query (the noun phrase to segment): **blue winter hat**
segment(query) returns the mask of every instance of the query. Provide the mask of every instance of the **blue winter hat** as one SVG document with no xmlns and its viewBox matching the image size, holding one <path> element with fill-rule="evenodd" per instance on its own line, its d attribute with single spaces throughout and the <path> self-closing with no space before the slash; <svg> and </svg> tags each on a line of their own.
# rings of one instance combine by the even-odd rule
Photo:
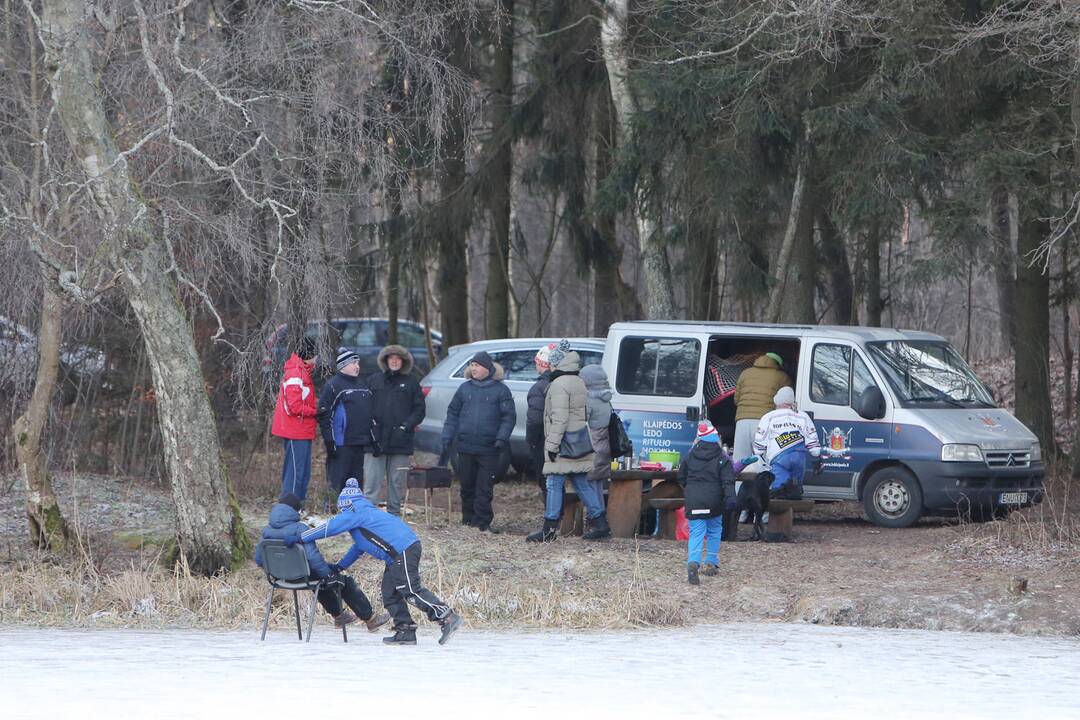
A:
<svg viewBox="0 0 1080 720">
<path fill-rule="evenodd" d="M 355 500 L 365 497 L 356 478 L 350 478 L 346 481 L 345 486 L 339 495 L 337 503 L 338 509 L 341 510 L 352 505 Z"/>
</svg>

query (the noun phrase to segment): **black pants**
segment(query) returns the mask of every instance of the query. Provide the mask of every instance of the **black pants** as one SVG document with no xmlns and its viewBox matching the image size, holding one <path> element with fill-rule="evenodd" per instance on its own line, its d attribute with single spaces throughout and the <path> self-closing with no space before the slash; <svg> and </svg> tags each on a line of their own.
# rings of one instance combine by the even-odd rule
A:
<svg viewBox="0 0 1080 720">
<path fill-rule="evenodd" d="M 544 446 L 542 441 L 540 445 L 529 445 L 530 459 L 530 464 L 529 471 L 532 478 L 537 484 L 540 491 L 541 499 L 541 503 L 546 503 L 547 483 L 543 471 L 545 456 Z"/>
<path fill-rule="evenodd" d="M 492 507 L 493 487 L 499 466 L 499 455 L 479 455 L 459 453 L 455 467 L 461 486 L 462 516 L 463 522 L 485 528 L 490 525 L 494 517 Z"/>
<path fill-rule="evenodd" d="M 346 445 L 337 448 L 336 454 L 332 460 L 328 469 L 328 479 L 331 492 L 340 493 L 349 478 L 356 478 L 362 490 L 363 486 L 363 476 L 364 456 L 367 448 L 363 446 Z"/>
<path fill-rule="evenodd" d="M 395 628 L 408 627 L 415 627 L 408 606 L 409 602 L 425 613 L 430 621 L 439 622 L 453 610 L 421 584 L 419 569 L 422 549 L 419 540 L 397 555 L 394 561 L 386 566 L 382 580 L 382 597 L 384 605 L 393 618 Z"/>
<path fill-rule="evenodd" d="M 356 616 L 365 621 L 371 618 L 373 614 L 373 609 L 369 600 L 351 576 L 340 574 L 331 579 L 318 593 L 318 600 L 321 606 L 333 617 L 337 617 L 343 610 L 341 603 L 342 599 Z M 318 576 L 310 575 L 311 579 L 318 580 Z M 335 590 L 339 590 L 341 596 L 340 600 Z"/>
</svg>

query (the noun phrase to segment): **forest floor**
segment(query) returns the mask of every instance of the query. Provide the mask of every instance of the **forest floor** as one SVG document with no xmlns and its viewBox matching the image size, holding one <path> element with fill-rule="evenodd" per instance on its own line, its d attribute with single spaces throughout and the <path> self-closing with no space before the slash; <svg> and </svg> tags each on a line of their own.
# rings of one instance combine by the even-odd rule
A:
<svg viewBox="0 0 1080 720">
<path fill-rule="evenodd" d="M 540 525 L 541 505 L 535 485 L 507 481 L 495 487 L 496 535 L 460 526 L 457 498 L 448 521 L 446 493 L 436 493 L 430 523 L 414 496 L 410 518 L 424 543 L 423 574 L 426 584 L 466 616 L 469 626 L 496 629 L 518 626 L 572 629 L 778 621 L 874 627 L 1003 632 L 1030 635 L 1080 636 L 1080 545 L 1072 515 L 1058 513 L 1053 502 L 1011 515 L 1008 520 L 982 524 L 927 517 L 908 529 L 888 530 L 869 524 L 856 503 L 820 504 L 814 511 L 797 516 L 793 543 L 731 542 L 721 546 L 721 574 L 693 588 L 685 580 L 685 543 L 648 538 L 587 542 L 573 536 L 540 546 L 526 543 L 523 536 Z M 255 565 L 219 578 L 204 579 L 160 562 L 173 534 L 172 502 L 166 488 L 121 477 L 58 477 L 55 482 L 64 512 L 80 531 L 79 559 L 62 562 L 28 548 L 20 485 L 0 478 L 0 623 L 64 626 L 253 628 L 259 624 L 267 586 Z M 380 564 L 363 557 L 350 571 L 377 605 Z M 244 501 L 244 519 L 255 534 L 264 523 L 271 499 L 269 487 L 262 501 Z M 336 560 L 349 543 L 339 538 L 319 544 L 329 560 Z M 283 626 L 291 621 L 283 592 L 274 619 Z M 1012 592 L 1016 577 L 1027 580 L 1026 592 Z M 312 523 L 327 516 L 316 512 Z"/>
</svg>

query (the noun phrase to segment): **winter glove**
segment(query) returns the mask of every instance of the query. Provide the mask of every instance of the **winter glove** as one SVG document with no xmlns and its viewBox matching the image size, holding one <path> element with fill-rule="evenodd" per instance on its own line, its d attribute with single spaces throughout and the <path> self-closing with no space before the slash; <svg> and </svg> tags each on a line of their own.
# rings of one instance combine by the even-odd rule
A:
<svg viewBox="0 0 1080 720">
<path fill-rule="evenodd" d="M 381 445 L 376 441 L 372 446 L 371 451 L 371 455 L 376 458 L 380 457 L 382 454 L 382 449 Z"/>
<path fill-rule="evenodd" d="M 551 462 L 555 462 L 557 457 L 557 453 L 552 451 L 548 451 L 547 454 L 548 460 Z"/>
<path fill-rule="evenodd" d="M 740 463 L 745 467 L 747 467 L 759 461 L 759 457 L 752 455 L 744 458 L 738 461 Z"/>
<path fill-rule="evenodd" d="M 737 507 L 737 502 L 736 498 L 732 497 L 725 498 L 724 509 L 725 511 L 730 512 L 734 511 Z"/>
<path fill-rule="evenodd" d="M 817 457 L 813 459 L 813 475 L 820 475 L 823 467 L 822 462 L 823 462 L 821 457 Z"/>
<path fill-rule="evenodd" d="M 495 448 L 501 453 L 507 449 L 509 445 L 508 441 L 500 439 L 496 439 L 494 443 Z"/>
<path fill-rule="evenodd" d="M 336 456 L 337 449 L 336 445 L 334 441 L 326 441 L 324 443 L 326 452 L 326 456 L 329 460 Z"/>
<path fill-rule="evenodd" d="M 451 444 L 448 442 L 444 442 L 438 462 L 438 467 L 448 467 L 451 453 Z"/>
<path fill-rule="evenodd" d="M 335 563 L 332 563 L 328 565 L 330 572 L 331 576 L 335 576 L 340 574 L 343 570 L 339 564 Z"/>
<path fill-rule="evenodd" d="M 282 538 L 283 541 L 287 547 L 292 547 L 300 542 L 300 532 L 294 531 L 288 535 L 287 535 Z"/>
</svg>

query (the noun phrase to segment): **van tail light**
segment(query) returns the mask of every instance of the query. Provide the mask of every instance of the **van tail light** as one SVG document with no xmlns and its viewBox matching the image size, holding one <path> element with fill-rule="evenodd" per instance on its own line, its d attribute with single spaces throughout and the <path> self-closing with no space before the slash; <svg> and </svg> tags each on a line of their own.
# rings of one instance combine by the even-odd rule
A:
<svg viewBox="0 0 1080 720">
<path fill-rule="evenodd" d="M 428 385 L 422 385 L 421 388 L 422 393 L 425 398 L 428 396 L 432 388 L 432 386 Z"/>
</svg>

